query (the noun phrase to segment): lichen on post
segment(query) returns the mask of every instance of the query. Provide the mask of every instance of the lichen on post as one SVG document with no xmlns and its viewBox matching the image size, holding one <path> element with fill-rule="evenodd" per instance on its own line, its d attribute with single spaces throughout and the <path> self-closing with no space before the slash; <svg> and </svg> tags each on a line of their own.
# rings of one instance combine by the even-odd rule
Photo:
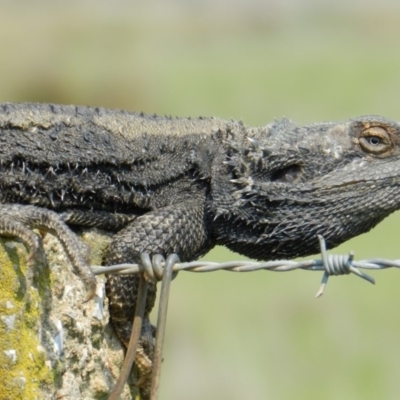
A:
<svg viewBox="0 0 400 400">
<path fill-rule="evenodd" d="M 44 254 L 38 254 L 35 260 L 27 261 L 27 250 L 23 244 L 10 238 L 0 238 L 0 400 L 69 399 L 106 399 L 118 376 L 119 370 L 123 362 L 124 351 L 108 322 L 108 305 L 104 290 L 104 277 L 99 277 L 95 298 L 85 303 L 86 294 L 82 283 L 72 272 L 68 259 L 56 239 L 50 235 L 46 235 L 43 240 Z M 82 235 L 84 241 L 91 247 L 93 264 L 100 264 L 103 253 L 109 241 L 108 236 L 99 231 L 91 230 Z M 136 391 L 131 381 L 130 387 L 126 385 L 121 399 L 128 400 L 136 398 Z"/>
</svg>

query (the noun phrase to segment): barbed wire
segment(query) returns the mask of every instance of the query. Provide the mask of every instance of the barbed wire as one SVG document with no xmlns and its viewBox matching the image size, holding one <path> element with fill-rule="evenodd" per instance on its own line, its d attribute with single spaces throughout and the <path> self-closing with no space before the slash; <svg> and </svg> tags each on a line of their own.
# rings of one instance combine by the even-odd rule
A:
<svg viewBox="0 0 400 400">
<path fill-rule="evenodd" d="M 324 273 L 320 287 L 315 297 L 320 297 L 323 293 L 330 275 L 343 275 L 352 273 L 375 285 L 374 278 L 359 269 L 376 270 L 380 270 L 388 268 L 400 268 L 400 260 L 391 260 L 378 258 L 355 261 L 353 251 L 346 255 L 327 254 L 325 241 L 322 236 L 318 235 L 320 245 L 321 259 L 299 261 L 287 260 L 277 260 L 264 262 L 248 261 L 233 261 L 220 263 L 204 261 L 197 261 L 180 263 L 176 263 L 173 267 L 174 276 L 180 271 L 187 271 L 201 273 L 222 270 L 234 272 L 251 272 L 259 270 L 265 270 L 277 272 L 286 272 L 301 269 L 311 271 L 323 271 Z M 151 262 L 148 257 L 142 258 L 141 264 L 127 263 L 110 266 L 91 266 L 95 275 L 104 274 L 133 274 L 144 273 L 150 280 L 157 281 L 162 279 L 165 262 L 162 256 L 156 255 Z"/>
<path fill-rule="evenodd" d="M 180 263 L 177 254 L 170 254 L 166 261 L 162 255 L 157 254 L 151 259 L 148 253 L 141 253 L 139 264 L 122 264 L 110 266 L 92 266 L 92 270 L 96 275 L 103 274 L 140 274 L 139 289 L 136 308 L 134 321 L 129 345 L 120 376 L 108 399 L 111 400 L 118 399 L 129 374 L 134 358 L 141 330 L 141 326 L 147 293 L 147 283 L 149 279 L 156 282 L 162 279 L 161 292 L 159 306 L 151 382 L 151 399 L 157 399 L 162 361 L 162 350 L 166 321 L 169 289 L 171 281 L 179 271 L 202 272 L 210 272 L 220 270 L 236 272 L 250 272 L 260 270 L 265 270 L 279 272 L 286 272 L 298 269 L 317 271 L 323 271 L 323 278 L 316 297 L 320 297 L 323 293 L 330 276 L 335 275 L 354 274 L 373 284 L 375 283 L 374 278 L 359 269 L 380 270 L 392 267 L 400 268 L 400 260 L 374 259 L 355 261 L 353 251 L 346 255 L 331 255 L 327 253 L 324 237 L 317 235 L 320 245 L 321 259 L 300 261 L 280 260 L 264 262 L 246 261 L 235 261 L 222 263 L 199 261 Z"/>
</svg>

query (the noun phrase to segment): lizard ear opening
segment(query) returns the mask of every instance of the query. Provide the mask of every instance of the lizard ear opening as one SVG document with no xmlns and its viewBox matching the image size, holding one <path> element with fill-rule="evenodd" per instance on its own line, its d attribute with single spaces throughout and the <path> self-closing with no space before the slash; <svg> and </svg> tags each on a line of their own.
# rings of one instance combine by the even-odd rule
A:
<svg viewBox="0 0 400 400">
<path fill-rule="evenodd" d="M 302 172 L 301 166 L 294 164 L 295 165 L 290 165 L 272 172 L 271 175 L 270 181 L 275 182 L 294 183 L 298 181 L 300 176 Z"/>
</svg>

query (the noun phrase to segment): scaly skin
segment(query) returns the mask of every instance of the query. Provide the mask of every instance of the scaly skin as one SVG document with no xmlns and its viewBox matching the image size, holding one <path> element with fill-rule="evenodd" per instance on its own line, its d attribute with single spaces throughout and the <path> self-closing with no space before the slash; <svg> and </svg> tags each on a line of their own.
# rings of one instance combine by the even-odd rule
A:
<svg viewBox="0 0 400 400">
<path fill-rule="evenodd" d="M 334 247 L 352 237 L 367 231 L 400 206 L 400 157 L 399 153 L 400 125 L 381 117 L 368 116 L 340 123 L 322 123 L 299 127 L 287 120 L 256 128 L 249 128 L 238 122 L 211 118 L 187 119 L 166 118 L 84 107 L 28 104 L 0 105 L 0 234 L 20 237 L 33 249 L 38 247 L 31 229 L 37 227 L 53 232 L 61 241 L 74 266 L 91 293 L 94 289 L 94 278 L 90 271 L 87 251 L 67 225 L 97 226 L 117 232 L 104 261 L 106 265 L 138 261 L 141 251 L 167 256 L 174 251 L 184 261 L 194 260 L 218 244 L 253 258 L 264 260 L 305 256 L 318 251 L 317 233 L 323 235 L 329 246 Z M 120 339 L 127 344 L 136 301 L 137 277 L 113 276 L 108 279 L 107 291 L 110 301 L 111 320 Z M 143 398 L 148 397 L 148 383 L 145 379 L 152 365 L 145 353 L 151 353 L 152 340 L 147 316 L 154 304 L 155 286 L 151 286 L 147 305 L 142 346 L 136 361 L 141 378 Z"/>
</svg>

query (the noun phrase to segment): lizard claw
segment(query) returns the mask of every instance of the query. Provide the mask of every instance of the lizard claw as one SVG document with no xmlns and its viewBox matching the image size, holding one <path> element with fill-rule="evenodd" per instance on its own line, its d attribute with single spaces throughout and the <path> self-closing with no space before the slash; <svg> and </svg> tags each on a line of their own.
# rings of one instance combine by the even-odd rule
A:
<svg viewBox="0 0 400 400">
<path fill-rule="evenodd" d="M 16 237 L 22 240 L 29 249 L 27 261 L 36 260 L 42 249 L 40 236 L 35 233 L 32 229 L 39 229 L 40 232 L 50 232 L 60 241 L 76 273 L 82 281 L 87 291 L 86 302 L 94 297 L 96 290 L 96 279 L 90 267 L 90 251 L 87 245 L 82 242 L 68 227 L 57 214 L 53 211 L 34 206 L 11 204 L 5 204 L 0 206 L 1 213 L 0 220 L 0 236 L 7 236 Z"/>
</svg>

